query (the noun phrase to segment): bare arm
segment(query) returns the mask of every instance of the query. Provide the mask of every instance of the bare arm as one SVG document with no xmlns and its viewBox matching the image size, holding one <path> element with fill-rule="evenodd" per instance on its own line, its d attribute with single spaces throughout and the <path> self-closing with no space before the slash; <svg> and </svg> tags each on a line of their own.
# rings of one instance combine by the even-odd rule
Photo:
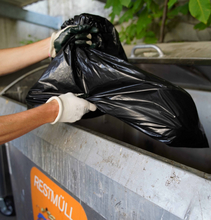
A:
<svg viewBox="0 0 211 220">
<path fill-rule="evenodd" d="M 54 122 L 70 122 L 72 123 L 78 120 L 86 113 L 90 110 L 95 112 L 96 106 L 89 102 L 76 97 L 73 93 L 69 93 L 60 96 L 61 100 L 54 100 L 39 107 L 30 110 L 15 114 L 11 115 L 4 116 L 0 116 L 0 144 L 5 143 L 16 138 L 21 136 L 42 125 L 47 123 Z M 62 46 L 67 39 L 65 39 L 73 33 L 71 31 L 72 27 L 68 28 L 70 29 L 65 29 L 66 33 L 63 33 L 64 30 L 61 31 L 62 35 L 58 35 L 58 40 L 51 37 L 41 41 L 28 45 L 20 47 L 0 50 L 0 76 L 16 71 L 47 58 L 50 50 L 56 55 L 54 41 L 58 41 L 56 46 Z"/>
<path fill-rule="evenodd" d="M 32 44 L 15 48 L 4 49 L 0 50 L 0 63 L 1 61 L 0 70 L 0 76 L 3 75 L 16 71 L 33 64 L 42 60 L 48 57 L 49 50 L 50 44 L 50 37 L 48 38 Z"/>
<path fill-rule="evenodd" d="M 0 116 L 0 144 L 2 144 L 21 136 L 40 126 L 44 124 L 53 122 L 57 116 L 59 111 L 59 106 L 56 100 L 54 100 L 50 102 L 42 105 L 36 108 L 22 112 L 10 115 L 4 116 Z"/>
</svg>

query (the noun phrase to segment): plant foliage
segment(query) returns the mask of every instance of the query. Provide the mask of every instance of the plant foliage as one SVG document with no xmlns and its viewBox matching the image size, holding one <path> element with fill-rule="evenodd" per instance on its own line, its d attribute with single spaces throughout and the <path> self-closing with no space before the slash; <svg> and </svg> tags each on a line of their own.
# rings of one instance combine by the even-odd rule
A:
<svg viewBox="0 0 211 220">
<path fill-rule="evenodd" d="M 121 24 L 126 21 L 128 25 L 124 27 L 123 24 L 120 34 L 120 38 L 122 42 L 129 44 L 136 39 L 143 39 L 145 43 L 155 43 L 158 41 L 158 37 L 152 27 L 153 23 L 160 27 L 163 15 L 163 11 L 165 6 L 165 0 L 107 0 L 105 8 L 112 8 L 112 11 L 110 15 L 111 21 L 112 23 L 117 15 L 119 19 L 118 23 Z M 210 26 L 211 22 L 211 5 L 210 0 L 196 0 L 184 1 L 172 0 L 168 0 L 167 3 L 168 10 L 167 11 L 165 25 L 169 23 L 177 16 L 181 14 L 186 15 L 189 13 L 195 18 L 200 22 L 193 28 L 197 29 L 202 30 Z"/>
</svg>

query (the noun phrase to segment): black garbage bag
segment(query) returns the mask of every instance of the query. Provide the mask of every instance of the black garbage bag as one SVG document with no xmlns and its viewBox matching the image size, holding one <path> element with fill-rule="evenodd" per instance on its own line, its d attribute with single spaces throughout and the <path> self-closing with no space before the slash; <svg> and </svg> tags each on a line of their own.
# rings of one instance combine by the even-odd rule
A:
<svg viewBox="0 0 211 220">
<path fill-rule="evenodd" d="M 59 95 L 69 92 L 75 93 L 93 103 L 97 105 L 98 111 L 114 116 L 144 133 L 170 146 L 179 147 L 203 148 L 208 147 L 207 140 L 202 127 L 200 123 L 195 105 L 191 97 L 185 90 L 166 81 L 156 76 L 146 72 L 130 64 L 124 59 L 119 57 L 115 50 L 115 54 L 111 54 L 100 49 L 92 49 L 85 47 L 77 47 L 70 41 L 59 53 L 49 66 L 45 73 L 29 92 L 26 101 L 33 106 L 44 103 L 52 96 Z M 92 113 L 88 113 L 87 116 L 93 117 Z M 86 18 L 90 15 L 80 15 Z M 94 116 L 99 115 L 94 111 Z M 113 25 L 107 21 L 107 25 Z M 99 23 L 93 22 L 93 26 Z M 85 19 L 78 20 L 85 22 Z M 96 20 L 100 18 L 96 15 Z"/>
<path fill-rule="evenodd" d="M 96 27 L 99 31 L 98 33 L 94 34 L 92 34 L 92 39 L 97 45 L 97 49 L 101 51 L 120 58 L 126 61 L 127 61 L 127 57 L 121 44 L 118 33 L 112 23 L 111 23 L 105 18 L 98 16 L 84 13 L 66 21 L 65 21 L 61 27 L 62 29 L 69 25 L 82 25 L 87 24 L 91 26 L 92 27 Z"/>
</svg>

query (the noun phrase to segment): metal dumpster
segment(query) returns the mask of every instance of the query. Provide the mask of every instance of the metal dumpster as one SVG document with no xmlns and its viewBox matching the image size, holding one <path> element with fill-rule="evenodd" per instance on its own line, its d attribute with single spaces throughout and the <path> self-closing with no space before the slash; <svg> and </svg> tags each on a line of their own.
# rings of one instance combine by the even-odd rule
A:
<svg viewBox="0 0 211 220">
<path fill-rule="evenodd" d="M 54 125 L 45 125 L 25 135 L 6 144 L 17 215 L 17 219 L 41 219 L 48 215 L 49 219 L 56 219 L 54 213 L 61 211 L 59 219 L 76 219 L 117 220 L 164 219 L 168 220 L 185 219 L 210 219 L 211 195 L 211 166 L 210 162 L 211 156 L 210 148 L 204 149 L 173 148 L 152 139 L 115 118 L 106 115 L 91 119 L 85 119 L 73 124 L 62 123 Z M 211 58 L 189 58 L 180 59 L 167 56 L 164 51 L 164 57 L 147 57 L 130 58 L 129 62 L 155 74 L 164 74 L 163 77 L 187 89 L 195 101 L 199 115 L 210 145 L 211 143 L 211 132 L 209 128 L 211 124 L 211 100 L 209 70 L 211 66 Z M 10 86 L 2 86 L 4 80 L 0 80 L 1 95 L 0 102 L 0 114 L 4 115 L 26 110 L 26 106 L 23 102 L 25 95 L 31 84 L 36 81 L 47 64 L 41 63 L 31 69 L 20 71 L 17 75 L 21 76 L 21 81 L 17 80 Z M 49 194 L 44 192 L 44 182 L 47 182 Z M 63 210 L 59 198 L 63 198 L 64 203 Z M 46 203 L 42 202 L 42 198 L 46 199 Z M 86 217 L 80 217 L 84 212 Z M 69 195 L 73 200 L 68 200 Z M 34 71 L 37 67 L 38 72 Z"/>
<path fill-rule="evenodd" d="M 15 215 L 14 202 L 13 204 L 12 190 L 9 172 L 8 165 L 7 157 L 6 153 L 6 149 L 5 145 L 0 145 L 0 213 L 7 216 Z"/>
</svg>

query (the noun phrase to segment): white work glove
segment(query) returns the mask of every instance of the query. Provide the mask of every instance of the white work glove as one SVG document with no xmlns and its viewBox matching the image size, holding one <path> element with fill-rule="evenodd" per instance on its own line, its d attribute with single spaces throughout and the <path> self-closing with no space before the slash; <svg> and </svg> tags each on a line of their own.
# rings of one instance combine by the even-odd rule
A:
<svg viewBox="0 0 211 220">
<path fill-rule="evenodd" d="M 59 112 L 55 121 L 50 124 L 54 124 L 58 122 L 67 122 L 72 123 L 81 119 L 83 115 L 89 112 L 90 111 L 94 111 L 97 109 L 96 105 L 93 104 L 84 99 L 76 97 L 73 93 L 67 93 L 58 97 L 56 96 L 51 97 L 47 102 L 47 103 L 53 100 L 57 100 L 57 101 L 59 105 Z"/>
</svg>

